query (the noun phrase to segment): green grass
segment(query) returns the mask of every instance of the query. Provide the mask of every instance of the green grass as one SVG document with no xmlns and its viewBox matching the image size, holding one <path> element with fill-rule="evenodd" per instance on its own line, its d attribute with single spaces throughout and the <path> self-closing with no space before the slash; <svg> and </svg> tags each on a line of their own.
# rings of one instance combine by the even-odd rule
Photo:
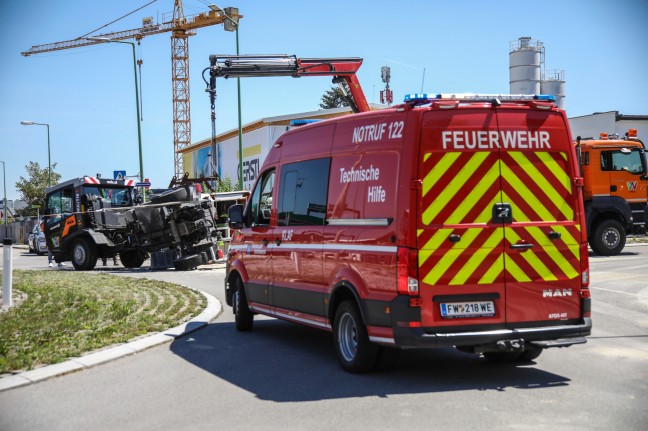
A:
<svg viewBox="0 0 648 431">
<path fill-rule="evenodd" d="M 159 281 L 124 277 L 98 273 L 84 273 L 73 271 L 28 271 L 14 270 L 13 275 L 13 296 L 24 298 L 7 311 L 0 312 L 0 374 L 32 369 L 42 365 L 57 363 L 111 345 L 125 342 L 149 333 L 159 332 L 187 321 L 202 311 L 206 305 L 206 299 L 198 292 L 173 284 Z"/>
<path fill-rule="evenodd" d="M 648 243 L 648 236 L 646 235 L 634 235 L 636 236 L 629 237 L 627 238 L 627 242 L 628 244 L 639 243 Z"/>
</svg>

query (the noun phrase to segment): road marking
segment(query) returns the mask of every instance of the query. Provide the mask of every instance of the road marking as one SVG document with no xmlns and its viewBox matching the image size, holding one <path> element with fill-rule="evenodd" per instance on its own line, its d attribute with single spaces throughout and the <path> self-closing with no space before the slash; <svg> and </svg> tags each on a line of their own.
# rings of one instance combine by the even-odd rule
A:
<svg viewBox="0 0 648 431">
<path fill-rule="evenodd" d="M 600 290 L 617 293 L 625 294 L 635 296 L 639 296 L 638 294 L 634 293 L 625 292 L 611 289 L 607 289 L 598 287 L 590 287 L 590 289 Z"/>
</svg>

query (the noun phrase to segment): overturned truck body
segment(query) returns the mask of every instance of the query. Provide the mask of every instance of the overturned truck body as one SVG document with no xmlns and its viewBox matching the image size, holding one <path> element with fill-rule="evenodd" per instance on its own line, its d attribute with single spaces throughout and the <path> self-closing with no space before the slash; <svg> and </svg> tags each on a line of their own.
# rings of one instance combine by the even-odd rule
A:
<svg viewBox="0 0 648 431">
<path fill-rule="evenodd" d="M 151 198 L 150 202 L 136 206 L 138 200 L 133 180 L 120 180 L 100 179 L 86 176 L 64 182 L 46 190 L 46 198 L 43 227 L 48 247 L 57 262 L 71 261 L 76 270 L 89 270 L 94 268 L 98 259 L 107 259 L 119 256 L 123 265 L 128 268 L 139 268 L 149 256 L 158 257 L 157 268 L 174 267 L 179 270 L 188 270 L 214 260 L 217 255 L 216 245 L 217 235 L 213 202 L 200 199 L 200 194 L 193 185 L 172 189 Z"/>
</svg>

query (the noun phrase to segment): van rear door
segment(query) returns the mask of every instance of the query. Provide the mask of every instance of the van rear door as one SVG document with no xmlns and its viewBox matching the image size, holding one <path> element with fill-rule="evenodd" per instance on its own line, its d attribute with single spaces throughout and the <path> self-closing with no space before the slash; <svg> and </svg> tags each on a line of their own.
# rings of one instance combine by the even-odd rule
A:
<svg viewBox="0 0 648 431">
<path fill-rule="evenodd" d="M 560 323 L 581 317 L 580 302 L 580 226 L 577 220 L 578 194 L 573 180 L 575 176 L 573 154 L 565 118 L 559 112 L 525 108 L 509 108 L 505 105 L 496 110 L 501 144 L 510 148 L 500 148 L 500 160 L 502 187 L 502 202 L 511 205 L 511 221 L 504 224 L 505 247 L 506 307 L 507 322 L 511 328 L 517 323 L 540 321 Z"/>
<path fill-rule="evenodd" d="M 492 220 L 496 204 L 502 202 L 498 148 L 480 148 L 471 141 L 472 136 L 489 136 L 489 132 L 498 130 L 494 109 L 460 107 L 449 110 L 431 110 L 423 114 L 419 170 L 422 185 L 417 234 L 419 257 L 419 282 L 422 307 L 421 318 L 423 327 L 436 327 L 436 332 L 443 332 L 443 326 L 455 331 L 456 325 L 504 325 L 506 318 L 506 302 L 504 264 L 504 236 L 503 223 Z"/>
<path fill-rule="evenodd" d="M 568 130 L 560 113 L 505 103 L 498 107 L 479 105 L 458 107 L 448 110 L 430 110 L 423 115 L 419 169 L 422 186 L 417 235 L 419 252 L 419 273 L 423 327 L 436 327 L 436 332 L 456 330 L 456 326 L 479 325 L 490 329 L 508 327 L 532 321 L 563 321 L 580 317 L 580 265 L 579 228 L 575 212 L 577 196 L 574 189 Z"/>
</svg>

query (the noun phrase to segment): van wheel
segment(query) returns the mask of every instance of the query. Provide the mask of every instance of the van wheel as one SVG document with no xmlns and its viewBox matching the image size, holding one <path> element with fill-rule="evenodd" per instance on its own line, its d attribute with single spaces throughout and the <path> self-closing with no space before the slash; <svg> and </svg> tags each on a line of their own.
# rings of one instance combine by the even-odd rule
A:
<svg viewBox="0 0 648 431">
<path fill-rule="evenodd" d="M 145 262 L 145 257 L 137 250 L 131 250 L 127 251 L 124 251 L 119 254 L 119 256 L 123 266 L 126 268 L 139 268 Z"/>
<path fill-rule="evenodd" d="M 620 222 L 616 220 L 605 220 L 596 226 L 593 233 L 590 237 L 590 246 L 595 253 L 602 256 L 611 256 L 620 254 L 626 243 L 626 237 L 625 230 Z"/>
<path fill-rule="evenodd" d="M 333 328 L 333 333 L 336 353 L 339 363 L 346 372 L 359 373 L 370 371 L 375 365 L 377 361 L 378 350 L 378 346 L 370 342 L 366 328 L 363 323 L 356 305 L 353 301 L 347 300 L 340 304 L 335 313 Z"/>
<path fill-rule="evenodd" d="M 400 349 L 394 347 L 386 346 L 379 346 L 377 360 L 374 369 L 377 371 L 388 371 L 393 369 L 396 367 L 398 359 L 400 355 Z"/>
<path fill-rule="evenodd" d="M 93 244 L 91 244 L 89 240 L 85 238 L 77 238 L 72 245 L 72 264 L 76 270 L 91 270 L 95 267 L 97 260 L 97 252 Z"/>
<path fill-rule="evenodd" d="M 243 332 L 251 331 L 253 327 L 253 314 L 250 310 L 248 304 L 243 283 L 239 278 L 235 282 L 235 289 L 232 296 L 232 309 L 235 316 L 236 330 Z"/>
<path fill-rule="evenodd" d="M 520 362 L 529 362 L 539 357 L 543 350 L 542 348 L 536 347 L 526 347 L 524 351 L 522 352 L 517 360 Z"/>
<path fill-rule="evenodd" d="M 519 359 L 521 355 L 521 352 L 484 352 L 483 355 L 489 362 L 498 363 L 508 363 L 513 362 Z"/>
</svg>

